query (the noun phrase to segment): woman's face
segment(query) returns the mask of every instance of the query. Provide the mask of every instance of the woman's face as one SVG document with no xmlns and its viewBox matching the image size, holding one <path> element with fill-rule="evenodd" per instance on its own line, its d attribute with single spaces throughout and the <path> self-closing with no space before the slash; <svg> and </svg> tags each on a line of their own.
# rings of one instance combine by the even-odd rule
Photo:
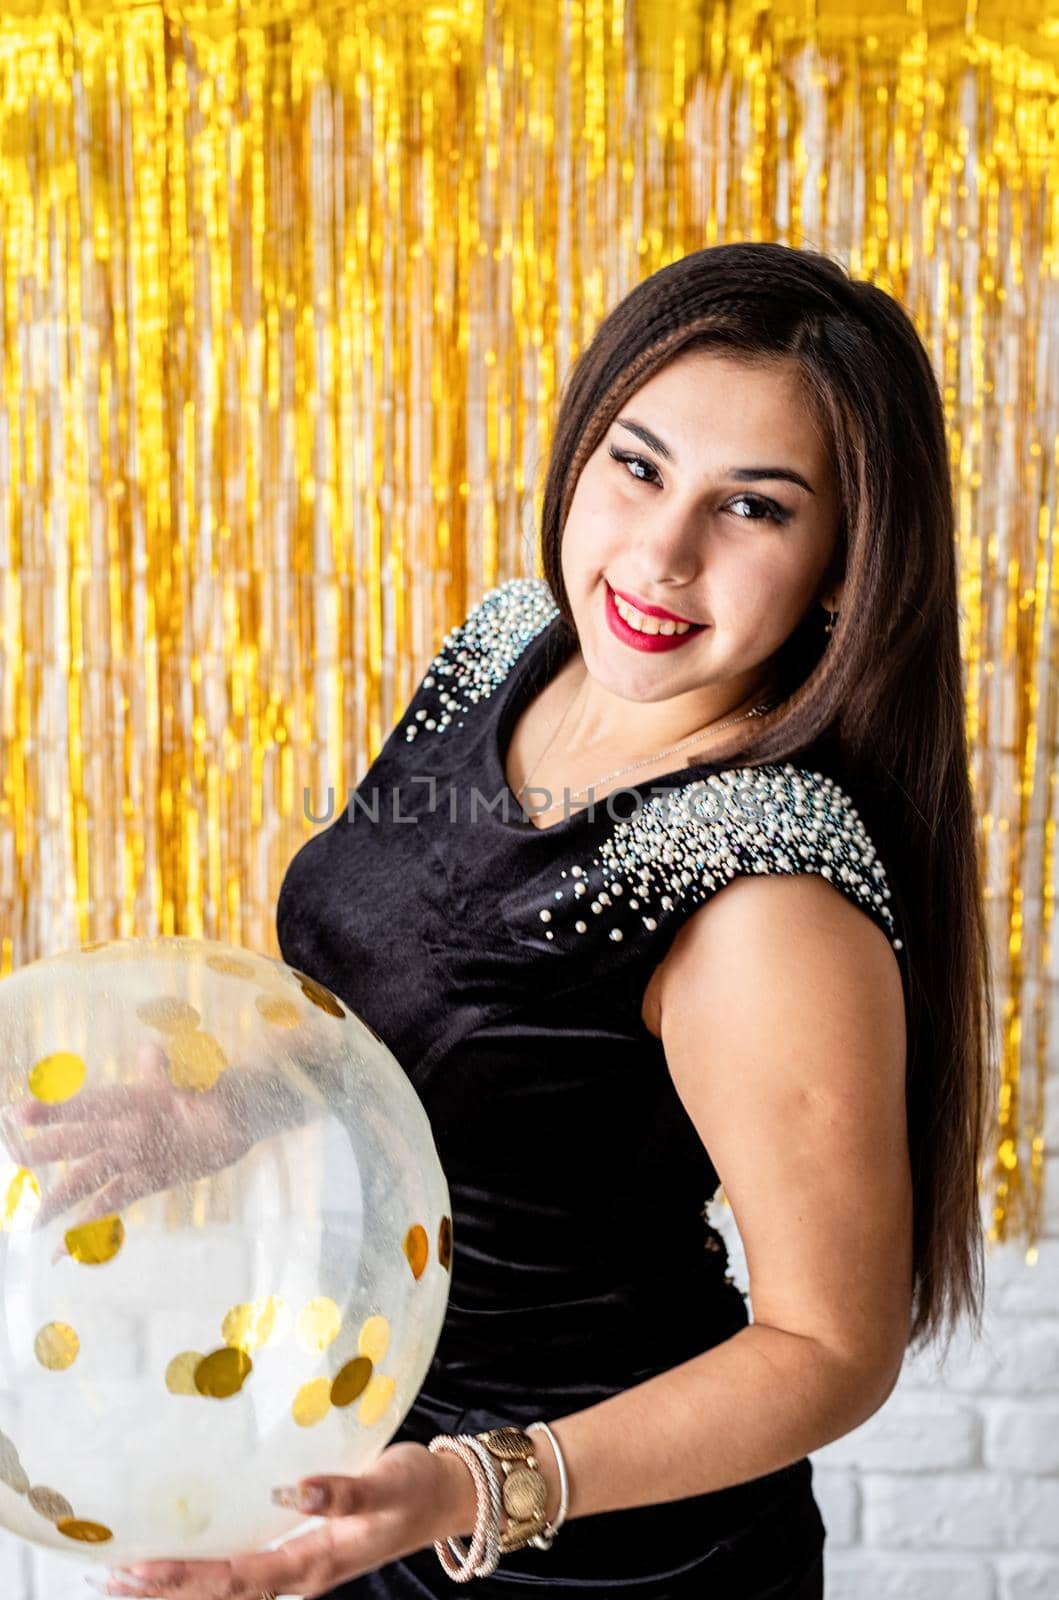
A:
<svg viewBox="0 0 1059 1600">
<path fill-rule="evenodd" d="M 652 702 L 688 693 L 697 707 L 703 688 L 715 691 L 701 702 L 738 703 L 771 682 L 770 661 L 810 608 L 828 602 L 838 610 L 842 584 L 826 582 L 839 522 L 837 487 L 827 445 L 798 386 L 796 363 L 756 367 L 700 349 L 680 356 L 656 373 L 624 403 L 579 477 L 563 533 L 561 567 L 587 672 L 601 688 L 625 699 Z M 638 645 L 615 619 L 611 589 L 699 625 L 678 648 L 651 650 Z M 626 425 L 634 423 L 655 436 L 653 448 Z"/>
</svg>

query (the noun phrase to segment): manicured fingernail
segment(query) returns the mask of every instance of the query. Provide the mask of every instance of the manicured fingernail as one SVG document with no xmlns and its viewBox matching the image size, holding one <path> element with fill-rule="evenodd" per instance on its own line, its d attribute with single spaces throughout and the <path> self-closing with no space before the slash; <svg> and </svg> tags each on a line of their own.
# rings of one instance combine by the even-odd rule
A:
<svg viewBox="0 0 1059 1600">
<path fill-rule="evenodd" d="M 125 1574 L 115 1571 L 106 1583 L 91 1575 L 84 1575 L 84 1582 L 97 1593 L 114 1598 L 127 1592 L 131 1600 L 136 1600 L 137 1595 L 142 1600 L 149 1600 L 152 1591 L 142 1580 L 131 1574 Z"/>
<path fill-rule="evenodd" d="M 287 1485 L 272 1488 L 271 1498 L 274 1503 L 309 1514 L 323 1512 L 330 1502 L 330 1492 L 326 1487 L 311 1485 L 303 1487 Z"/>
<path fill-rule="evenodd" d="M 110 1581 L 118 1585 L 118 1593 L 127 1589 L 132 1596 L 149 1597 L 154 1595 L 155 1591 L 154 1587 L 149 1581 L 130 1570 L 116 1568 L 111 1570 Z"/>
</svg>

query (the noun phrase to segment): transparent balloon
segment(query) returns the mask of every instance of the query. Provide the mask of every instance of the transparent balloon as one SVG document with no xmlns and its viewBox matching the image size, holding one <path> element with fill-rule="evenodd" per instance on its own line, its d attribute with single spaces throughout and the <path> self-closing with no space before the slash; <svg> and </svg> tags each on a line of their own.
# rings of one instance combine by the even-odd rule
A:
<svg viewBox="0 0 1059 1600">
<path fill-rule="evenodd" d="M 149 1559 L 228 1557 L 281 1539 L 305 1518 L 271 1503 L 271 1487 L 315 1473 L 365 1471 L 393 1438 L 426 1376 L 446 1313 L 452 1245 L 449 1193 L 425 1112 L 403 1069 L 375 1032 L 324 987 L 279 961 L 222 943 L 180 937 L 110 940 L 25 965 L 0 984 L 0 1524 L 34 1543 L 114 1565 Z"/>
</svg>

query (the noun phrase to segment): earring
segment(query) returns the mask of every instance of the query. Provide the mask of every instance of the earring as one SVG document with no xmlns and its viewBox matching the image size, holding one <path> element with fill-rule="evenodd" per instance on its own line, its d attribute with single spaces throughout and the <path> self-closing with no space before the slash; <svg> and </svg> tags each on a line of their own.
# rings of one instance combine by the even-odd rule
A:
<svg viewBox="0 0 1059 1600">
<path fill-rule="evenodd" d="M 831 635 L 833 631 L 834 622 L 839 612 L 832 610 L 829 606 L 829 620 L 825 626 L 824 630 L 826 634 Z"/>
</svg>

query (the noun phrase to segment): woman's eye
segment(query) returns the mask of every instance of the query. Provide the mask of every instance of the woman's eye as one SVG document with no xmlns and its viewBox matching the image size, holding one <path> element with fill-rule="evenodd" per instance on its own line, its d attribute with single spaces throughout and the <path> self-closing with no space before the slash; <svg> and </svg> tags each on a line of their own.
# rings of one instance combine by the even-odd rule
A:
<svg viewBox="0 0 1059 1600">
<path fill-rule="evenodd" d="M 740 520 L 748 521 L 771 520 L 780 525 L 786 524 L 790 518 L 790 513 L 776 503 L 758 496 L 750 495 L 741 495 L 728 504 L 751 503 L 763 507 L 765 511 L 745 516 L 740 516 Z"/>
<path fill-rule="evenodd" d="M 615 461 L 625 464 L 631 464 L 643 467 L 655 474 L 655 481 L 660 482 L 657 471 L 653 464 L 637 454 L 624 452 L 611 445 L 609 452 Z M 653 481 L 644 478 L 635 472 L 629 475 L 637 478 L 641 481 Z"/>
<path fill-rule="evenodd" d="M 740 520 L 751 522 L 769 520 L 784 526 L 790 519 L 791 513 L 777 503 L 758 495 L 740 495 L 728 503 L 729 507 L 740 503 L 761 508 L 748 514 L 732 513 Z M 654 479 L 648 478 L 635 471 L 629 474 L 641 482 L 661 482 L 657 469 L 650 461 L 634 453 L 624 452 L 611 445 L 608 452 L 615 461 L 628 466 L 641 467 L 654 474 Z"/>
</svg>

